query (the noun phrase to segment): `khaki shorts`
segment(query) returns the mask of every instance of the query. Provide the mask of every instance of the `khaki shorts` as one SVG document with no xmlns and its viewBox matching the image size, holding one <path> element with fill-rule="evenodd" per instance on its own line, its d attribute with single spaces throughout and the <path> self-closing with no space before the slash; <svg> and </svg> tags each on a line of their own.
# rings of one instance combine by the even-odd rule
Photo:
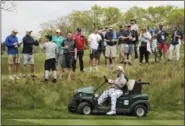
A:
<svg viewBox="0 0 185 126">
<path fill-rule="evenodd" d="M 114 57 L 115 59 L 117 50 L 116 48 L 116 45 L 111 46 L 107 45 L 105 51 L 105 56 L 111 58 L 109 57 Z"/>
<path fill-rule="evenodd" d="M 17 55 L 8 55 L 8 64 L 16 64 L 20 63 L 20 57 Z"/>
<path fill-rule="evenodd" d="M 24 65 L 29 64 L 34 64 L 34 60 L 33 55 L 25 54 L 23 54 L 24 60 Z"/>
</svg>

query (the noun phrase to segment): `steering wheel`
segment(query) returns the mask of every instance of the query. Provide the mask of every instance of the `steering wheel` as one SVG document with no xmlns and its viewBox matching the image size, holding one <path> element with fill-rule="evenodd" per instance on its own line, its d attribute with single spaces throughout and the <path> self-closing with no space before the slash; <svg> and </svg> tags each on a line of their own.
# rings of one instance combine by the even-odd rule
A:
<svg viewBox="0 0 185 126">
<path fill-rule="evenodd" d="M 105 75 L 104 78 L 105 82 L 108 82 L 108 79 Z"/>
</svg>

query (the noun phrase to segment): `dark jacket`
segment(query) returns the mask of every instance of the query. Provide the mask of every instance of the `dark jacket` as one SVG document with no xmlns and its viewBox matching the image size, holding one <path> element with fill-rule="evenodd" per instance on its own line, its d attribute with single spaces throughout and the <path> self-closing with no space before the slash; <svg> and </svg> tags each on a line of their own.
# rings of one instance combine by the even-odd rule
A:
<svg viewBox="0 0 185 126">
<path fill-rule="evenodd" d="M 163 30 L 159 30 L 158 32 L 157 30 L 157 39 L 158 43 L 166 43 L 167 38 L 168 34 L 167 32 Z"/>
<path fill-rule="evenodd" d="M 183 36 L 182 32 L 178 30 L 178 31 L 174 31 L 173 32 L 171 38 L 171 43 L 172 45 L 176 45 L 179 44 L 179 39 L 182 39 L 183 37 Z M 182 37 L 180 38 L 173 36 L 175 35 L 175 32 L 176 32 L 176 35 L 180 36 L 179 35 Z"/>
<path fill-rule="evenodd" d="M 114 46 L 112 45 L 116 45 L 116 42 L 111 41 L 113 40 L 113 32 L 107 32 L 105 35 L 105 39 L 110 41 L 107 41 L 107 45 Z"/>
<path fill-rule="evenodd" d="M 98 46 L 98 50 L 102 50 L 104 46 L 104 37 L 102 33 L 99 33 L 99 35 L 100 35 L 102 40 L 100 41 Z"/>
<path fill-rule="evenodd" d="M 136 38 L 136 31 L 132 30 L 130 31 L 128 31 L 128 35 L 131 35 L 131 37 Z M 134 41 L 128 39 L 126 42 L 126 44 L 134 44 L 136 40 Z"/>
<path fill-rule="evenodd" d="M 23 49 L 22 53 L 27 54 L 28 54 L 32 55 L 33 53 L 33 45 L 38 46 L 39 45 L 38 41 L 36 41 L 30 36 L 26 35 L 23 39 Z"/>
</svg>

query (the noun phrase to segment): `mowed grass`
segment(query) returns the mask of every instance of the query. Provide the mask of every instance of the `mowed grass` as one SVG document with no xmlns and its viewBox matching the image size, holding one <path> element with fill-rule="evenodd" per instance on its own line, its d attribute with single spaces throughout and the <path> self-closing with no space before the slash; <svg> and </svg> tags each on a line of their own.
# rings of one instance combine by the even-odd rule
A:
<svg viewBox="0 0 185 126">
<path fill-rule="evenodd" d="M 35 69 L 37 77 L 36 79 L 32 79 L 29 77 L 16 81 L 8 81 L 7 60 L 7 56 L 5 55 L 2 56 L 2 67 L 1 71 L 2 75 L 2 90 L 1 94 L 2 98 L 2 124 L 15 124 L 19 125 L 30 124 L 38 124 L 48 122 L 45 124 L 56 123 L 61 123 L 65 125 L 69 124 L 70 120 L 65 119 L 74 119 L 78 122 L 72 122 L 75 124 L 84 125 L 87 124 L 91 124 L 98 119 L 106 120 L 104 122 L 100 120 L 97 124 L 101 125 L 106 125 L 118 122 L 118 124 L 122 125 L 127 124 L 124 120 L 128 120 L 128 124 L 134 122 L 130 120 L 134 120 L 139 124 L 135 124 L 135 125 L 148 123 L 152 120 L 154 121 L 150 124 L 155 124 L 154 122 L 160 122 L 160 120 L 164 120 L 162 122 L 155 125 L 164 124 L 177 124 L 181 123 L 184 118 L 184 49 L 182 44 L 181 53 L 181 60 L 178 62 L 174 61 L 171 63 L 164 64 L 164 62 L 159 63 L 155 64 L 150 64 L 149 66 L 143 65 L 139 65 L 138 61 L 134 61 L 133 66 L 124 66 L 125 72 L 129 79 L 140 79 L 146 82 L 150 82 L 150 85 L 143 86 L 143 93 L 148 93 L 151 104 L 151 110 L 147 116 L 140 121 L 139 118 L 120 115 L 111 117 L 103 115 L 100 116 L 96 115 L 86 116 L 75 114 L 69 113 L 67 109 L 67 105 L 71 98 L 75 89 L 85 86 L 91 86 L 96 87 L 104 82 L 103 77 L 105 75 L 111 78 L 115 77 L 114 69 L 111 69 L 104 66 L 104 57 L 101 58 L 100 71 L 94 71 L 90 72 L 88 69 L 89 51 L 87 50 L 84 57 L 85 65 L 85 73 L 79 72 L 79 66 L 76 72 L 73 76 L 73 81 L 67 81 L 67 75 L 65 74 L 63 78 L 58 80 L 55 86 L 50 82 L 46 84 L 42 82 L 43 78 L 44 64 L 45 55 L 43 53 L 35 54 Z M 99 95 L 109 85 L 105 85 L 98 91 Z M 41 119 L 47 119 L 40 122 L 37 122 Z M 153 61 L 152 56 L 150 56 L 150 61 Z M 21 66 L 21 73 L 23 70 L 23 66 Z M 112 121 L 105 124 L 107 120 Z M 80 123 L 79 119 L 83 120 L 81 124 Z M 20 120 L 11 120 L 13 119 L 22 119 Z M 117 57 L 117 64 L 119 60 Z M 139 119 L 140 123 L 136 121 Z"/>
<path fill-rule="evenodd" d="M 3 124 L 9 125 L 11 121 L 20 125 L 28 124 L 33 125 L 184 125 L 184 120 L 109 120 L 111 119 L 107 120 L 107 119 L 86 120 L 72 119 L 74 120 L 68 119 L 10 119 L 6 121 L 8 122 Z"/>
</svg>

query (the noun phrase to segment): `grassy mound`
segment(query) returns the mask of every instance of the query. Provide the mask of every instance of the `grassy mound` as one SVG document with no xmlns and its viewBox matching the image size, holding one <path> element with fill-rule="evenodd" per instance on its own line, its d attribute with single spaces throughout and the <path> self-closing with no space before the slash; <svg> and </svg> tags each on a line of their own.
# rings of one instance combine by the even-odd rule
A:
<svg viewBox="0 0 185 126">
<path fill-rule="evenodd" d="M 108 69 L 103 66 L 100 66 L 100 71 L 96 71 L 90 72 L 88 70 L 84 73 L 77 72 L 73 77 L 73 81 L 66 81 L 66 76 L 62 79 L 58 81 L 56 85 L 54 85 L 51 83 L 46 84 L 42 82 L 43 74 L 37 74 L 38 77 L 34 80 L 30 78 L 22 78 L 21 80 L 12 82 L 7 80 L 7 76 L 2 76 L 2 109 L 35 109 L 44 108 L 52 110 L 67 111 L 66 107 L 75 89 L 85 86 L 92 86 L 96 87 L 104 81 L 103 76 L 104 74 L 112 78 L 114 77 L 113 70 Z M 151 102 L 151 106 L 153 110 L 184 110 L 184 62 L 182 59 L 179 63 L 173 62 L 169 64 L 160 63 L 158 64 L 152 64 L 148 66 L 142 65 L 141 66 L 136 64 L 131 67 L 126 65 L 125 71 L 127 75 L 130 79 L 140 79 L 147 82 L 152 83 L 149 85 L 145 85 L 143 92 L 148 94 Z M 103 86 L 99 92 L 99 94 L 107 87 Z M 35 60 L 40 60 L 37 56 Z"/>
</svg>

